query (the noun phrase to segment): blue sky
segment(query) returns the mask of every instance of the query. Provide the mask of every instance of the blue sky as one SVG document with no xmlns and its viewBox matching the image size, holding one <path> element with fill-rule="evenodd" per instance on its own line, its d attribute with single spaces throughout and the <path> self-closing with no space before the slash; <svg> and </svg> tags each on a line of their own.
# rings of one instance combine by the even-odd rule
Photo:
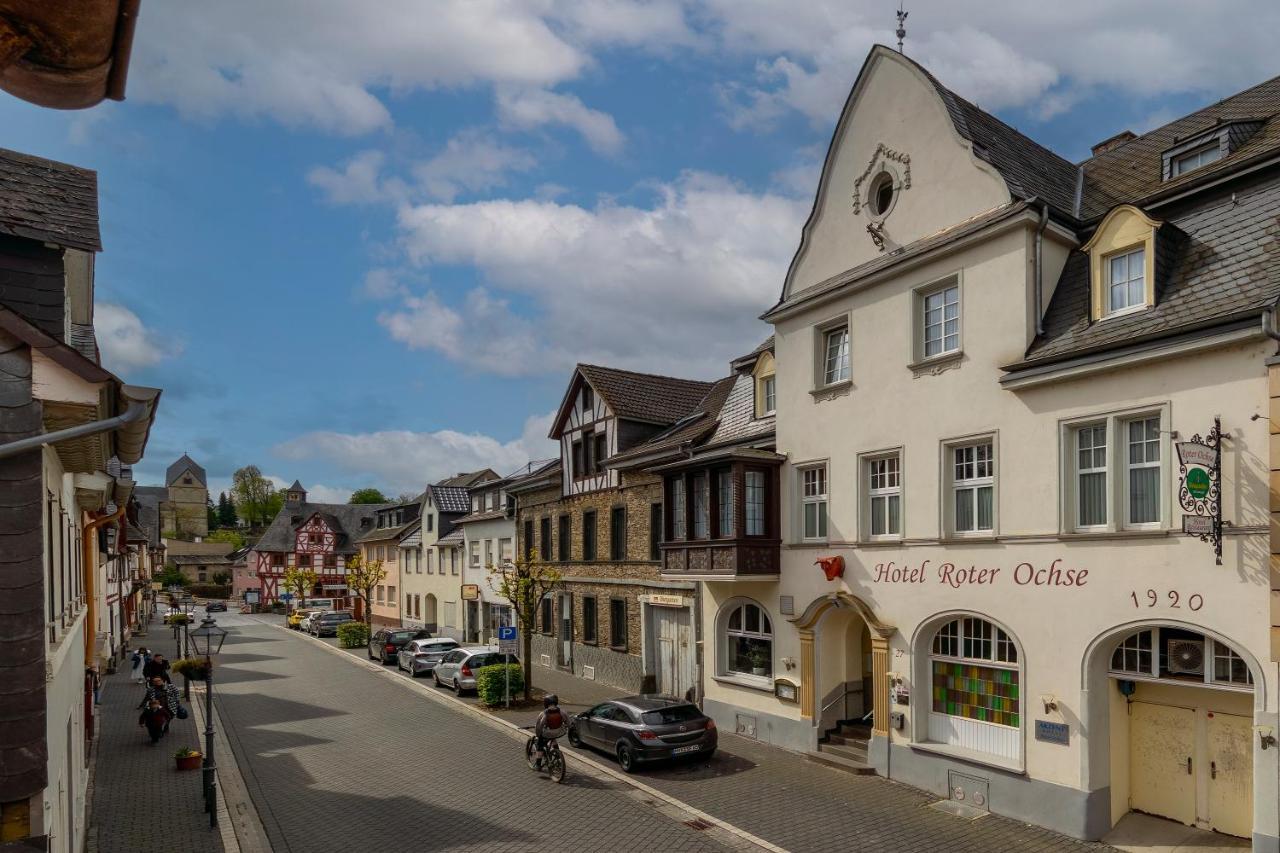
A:
<svg viewBox="0 0 1280 853">
<path fill-rule="evenodd" d="M 324 0 L 161 2 L 144 2 L 127 102 L 62 114 L 0 98 L 4 146 L 98 170 L 105 249 L 98 261 L 98 324 L 106 365 L 131 381 L 166 389 L 140 480 L 153 481 L 184 450 L 207 466 L 215 492 L 245 463 L 334 500 L 365 484 L 399 494 L 459 470 L 488 466 L 504 471 L 551 452 L 544 435 L 573 363 L 579 360 L 694 377 L 716 376 L 769 332 L 755 317 L 775 300 L 815 188 L 817 166 L 844 98 L 871 43 L 892 41 L 891 3 L 746 0 L 387 0 L 376 5 Z M 1191 2 L 1115 4 L 1086 1 L 1030 11 L 1025 3 L 909 3 L 907 51 L 953 88 L 1074 161 L 1121 128 L 1144 130 L 1280 72 L 1280 59 L 1267 41 L 1280 13 L 1261 2 L 1228 18 Z"/>
</svg>

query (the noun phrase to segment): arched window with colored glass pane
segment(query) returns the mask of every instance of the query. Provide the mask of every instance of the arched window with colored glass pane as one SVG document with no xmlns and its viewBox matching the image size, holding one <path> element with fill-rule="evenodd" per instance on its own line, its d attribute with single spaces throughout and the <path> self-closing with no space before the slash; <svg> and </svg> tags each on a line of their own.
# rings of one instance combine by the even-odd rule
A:
<svg viewBox="0 0 1280 853">
<path fill-rule="evenodd" d="M 1010 759 L 1018 758 L 1021 751 L 1022 704 L 1021 699 L 1021 675 L 1018 648 L 1012 637 L 1001 627 L 977 616 L 962 616 L 944 622 L 932 636 L 929 661 L 931 694 L 928 734 L 930 741 L 993 754 Z"/>
</svg>

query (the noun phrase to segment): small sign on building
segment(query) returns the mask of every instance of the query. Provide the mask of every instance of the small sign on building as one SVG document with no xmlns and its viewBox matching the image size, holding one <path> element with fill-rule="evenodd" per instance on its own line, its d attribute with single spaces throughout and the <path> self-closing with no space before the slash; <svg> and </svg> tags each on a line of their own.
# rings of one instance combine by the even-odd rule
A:
<svg viewBox="0 0 1280 853">
<path fill-rule="evenodd" d="M 479 584 L 463 584 L 461 587 L 461 598 L 466 601 L 479 600 L 480 596 Z"/>
<path fill-rule="evenodd" d="M 1064 745 L 1069 745 L 1069 735 L 1070 729 L 1068 724 L 1042 720 L 1035 720 L 1035 740 Z"/>
</svg>

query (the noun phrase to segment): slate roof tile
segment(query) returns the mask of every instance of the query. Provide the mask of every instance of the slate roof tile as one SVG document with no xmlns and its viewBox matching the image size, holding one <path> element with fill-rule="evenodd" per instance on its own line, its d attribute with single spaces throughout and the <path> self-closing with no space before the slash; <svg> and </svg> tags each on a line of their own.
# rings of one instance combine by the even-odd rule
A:
<svg viewBox="0 0 1280 853">
<path fill-rule="evenodd" d="M 658 424 L 672 424 L 692 411 L 710 390 L 713 383 L 630 371 L 593 365 L 581 364 L 577 368 L 618 418 Z"/>
<path fill-rule="evenodd" d="M 95 252 L 102 249 L 98 220 L 97 175 L 94 171 L 0 148 L 0 233 Z"/>
</svg>

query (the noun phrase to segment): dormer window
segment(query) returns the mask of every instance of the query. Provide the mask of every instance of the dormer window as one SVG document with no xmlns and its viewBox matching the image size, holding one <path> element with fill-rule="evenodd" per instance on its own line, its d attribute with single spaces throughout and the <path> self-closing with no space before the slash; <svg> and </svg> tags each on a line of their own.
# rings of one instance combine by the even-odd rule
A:
<svg viewBox="0 0 1280 853">
<path fill-rule="evenodd" d="M 594 406 L 594 398 L 593 389 L 588 385 L 584 384 L 581 392 L 582 408 L 585 413 L 592 413 Z"/>
<path fill-rule="evenodd" d="M 753 370 L 755 390 L 755 417 L 761 418 L 773 415 L 776 411 L 776 369 L 774 356 L 767 352 L 763 352 L 759 357 Z"/>
<path fill-rule="evenodd" d="M 1176 177 L 1220 159 L 1222 155 L 1221 146 L 1216 138 L 1209 143 L 1198 147 L 1188 152 L 1171 158 L 1170 177 Z"/>
<path fill-rule="evenodd" d="M 1145 249 L 1138 249 L 1111 256 L 1107 259 L 1107 315 L 1145 306 Z"/>
</svg>

